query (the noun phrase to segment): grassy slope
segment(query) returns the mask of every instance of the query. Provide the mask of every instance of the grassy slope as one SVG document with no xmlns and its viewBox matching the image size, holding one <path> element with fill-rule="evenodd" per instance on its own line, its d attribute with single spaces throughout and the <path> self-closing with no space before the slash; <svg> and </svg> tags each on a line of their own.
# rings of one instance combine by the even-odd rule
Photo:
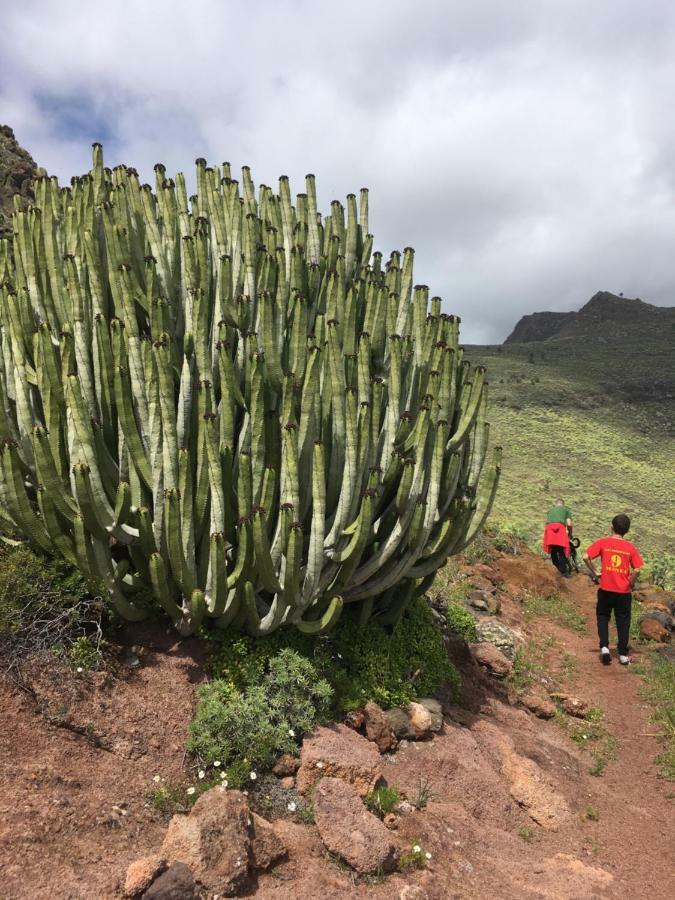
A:
<svg viewBox="0 0 675 900">
<path fill-rule="evenodd" d="M 675 539 L 675 330 L 656 327 L 608 338 L 595 334 L 523 344 L 508 344 L 501 347 L 467 347 L 467 357 L 488 366 L 491 395 L 492 441 L 504 445 L 503 476 L 493 518 L 522 528 L 538 541 L 546 508 L 559 493 L 573 509 L 577 532 L 584 544 L 607 531 L 612 516 L 622 510 L 635 519 L 631 538 L 648 553 L 673 549 Z"/>
</svg>

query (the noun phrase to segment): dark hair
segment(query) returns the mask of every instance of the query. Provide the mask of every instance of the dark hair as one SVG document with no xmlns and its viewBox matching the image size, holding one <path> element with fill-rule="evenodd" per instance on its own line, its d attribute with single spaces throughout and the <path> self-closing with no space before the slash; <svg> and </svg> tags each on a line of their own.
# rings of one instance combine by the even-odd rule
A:
<svg viewBox="0 0 675 900">
<path fill-rule="evenodd" d="M 629 517 L 624 514 L 618 514 L 612 520 L 612 528 L 615 533 L 623 536 L 629 531 L 631 522 Z"/>
</svg>

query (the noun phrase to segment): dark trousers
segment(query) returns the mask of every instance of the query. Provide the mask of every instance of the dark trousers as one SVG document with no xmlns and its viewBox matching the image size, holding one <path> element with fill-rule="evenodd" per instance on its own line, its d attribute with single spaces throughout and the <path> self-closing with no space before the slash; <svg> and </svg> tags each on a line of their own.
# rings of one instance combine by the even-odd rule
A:
<svg viewBox="0 0 675 900">
<path fill-rule="evenodd" d="M 631 617 L 631 603 L 632 597 L 631 593 L 619 593 L 598 588 L 596 612 L 600 648 L 609 646 L 609 624 L 612 611 L 614 611 L 615 620 L 618 636 L 618 651 L 620 655 L 627 655 Z"/>
<path fill-rule="evenodd" d="M 554 545 L 550 547 L 550 553 L 552 562 L 561 574 L 566 574 L 568 570 L 567 558 L 563 547 Z"/>
</svg>

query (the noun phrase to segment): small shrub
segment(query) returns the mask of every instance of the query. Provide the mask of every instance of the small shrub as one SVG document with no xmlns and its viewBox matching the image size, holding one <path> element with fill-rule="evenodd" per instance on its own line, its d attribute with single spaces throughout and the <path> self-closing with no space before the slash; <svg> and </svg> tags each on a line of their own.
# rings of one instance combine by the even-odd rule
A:
<svg viewBox="0 0 675 900">
<path fill-rule="evenodd" d="M 101 653 L 98 646 L 94 644 L 88 636 L 79 636 L 73 643 L 69 649 L 68 654 L 68 659 L 72 666 L 86 670 L 94 670 L 98 668 L 101 660 Z"/>
<path fill-rule="evenodd" d="M 583 818 L 588 821 L 592 821 L 596 822 L 599 821 L 600 817 L 599 811 L 596 808 L 589 804 L 584 808 Z"/>
<path fill-rule="evenodd" d="M 599 754 L 594 754 L 595 761 L 594 764 L 589 771 L 590 775 L 598 777 L 601 776 L 605 769 L 607 764 L 607 760 L 603 755 Z"/>
<path fill-rule="evenodd" d="M 241 691 L 250 685 L 258 682 L 268 669 L 270 660 L 284 649 L 291 649 L 307 659 L 312 659 L 321 646 L 317 639 L 303 634 L 294 629 L 282 628 L 267 636 L 255 638 L 229 630 L 225 632 L 213 631 L 203 628 L 201 636 L 212 641 L 213 645 L 208 664 L 210 675 L 229 683 L 234 689 Z"/>
<path fill-rule="evenodd" d="M 652 556 L 649 562 L 648 570 L 651 583 L 665 589 L 669 588 L 675 584 L 675 555 L 663 551 Z"/>
<path fill-rule="evenodd" d="M 474 618 L 468 610 L 464 607 L 453 603 L 449 603 L 446 610 L 446 619 L 448 628 L 451 632 L 458 635 L 468 642 L 476 642 L 478 637 L 476 622 Z"/>
<path fill-rule="evenodd" d="M 420 777 L 418 792 L 412 801 L 413 805 L 417 810 L 421 810 L 425 808 L 430 800 L 434 798 L 434 795 L 431 789 L 431 783 L 425 778 Z"/>
<path fill-rule="evenodd" d="M 534 829 L 529 826 L 523 826 L 518 830 L 518 834 L 521 839 L 528 843 L 532 843 L 534 840 Z"/>
<path fill-rule="evenodd" d="M 217 760 L 227 766 L 228 780 L 236 787 L 254 766 L 268 767 L 280 753 L 297 750 L 297 740 L 326 718 L 332 695 L 331 686 L 318 675 L 312 663 L 291 649 L 285 649 L 270 660 L 267 673 L 240 693 L 229 680 L 217 679 L 201 688 L 195 717 L 190 726 L 189 750 L 204 762 L 211 763 Z"/>
<path fill-rule="evenodd" d="M 103 628 L 111 619 L 100 596 L 95 591 L 95 585 L 88 585 L 83 576 L 62 561 L 41 558 L 24 545 L 10 548 L 0 544 L 0 664 L 5 671 L 19 672 L 25 660 L 35 653 L 51 651 L 70 660 L 74 666 L 88 669 L 97 667 L 100 659 L 98 651 L 102 640 Z"/>
<path fill-rule="evenodd" d="M 421 596 L 411 604 L 396 627 L 389 631 L 373 621 L 363 625 L 346 613 L 331 633 L 320 637 L 303 635 L 292 629 L 281 629 L 268 637 L 254 639 L 247 636 L 223 634 L 203 630 L 202 634 L 214 643 L 209 662 L 209 672 L 238 692 L 258 682 L 269 669 L 271 659 L 286 646 L 311 663 L 320 677 L 326 679 L 333 689 L 335 714 L 357 708 L 371 700 L 386 708 L 407 703 L 419 696 L 432 695 L 448 684 L 454 696 L 459 696 L 460 676 L 447 656 L 442 633 L 426 600 Z"/>
<path fill-rule="evenodd" d="M 379 786 L 370 792 L 365 798 L 364 803 L 369 810 L 382 818 L 388 813 L 392 812 L 400 800 L 400 793 L 395 787 Z"/>
<path fill-rule="evenodd" d="M 460 683 L 459 674 L 448 658 L 441 631 L 426 600 L 421 596 L 409 608 L 391 634 L 374 622 L 361 626 L 354 619 L 348 619 L 335 631 L 330 643 L 333 653 L 329 671 L 324 674 L 334 685 L 341 709 L 346 710 L 358 708 L 370 700 L 386 708 L 405 704 L 420 696 L 432 696 L 443 686 L 449 685 L 454 695 L 458 696 Z"/>
<path fill-rule="evenodd" d="M 416 844 L 409 850 L 400 854 L 398 861 L 398 870 L 403 873 L 416 869 L 421 869 L 425 868 L 427 859 L 424 850 L 420 844 Z"/>
</svg>

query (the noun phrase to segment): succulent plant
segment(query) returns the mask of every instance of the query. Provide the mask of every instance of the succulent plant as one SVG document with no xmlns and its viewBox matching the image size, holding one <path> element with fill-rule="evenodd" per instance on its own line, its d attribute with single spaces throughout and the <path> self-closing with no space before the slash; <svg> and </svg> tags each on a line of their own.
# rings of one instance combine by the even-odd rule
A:
<svg viewBox="0 0 675 900">
<path fill-rule="evenodd" d="M 263 635 L 288 622 L 309 633 L 329 629 L 346 607 L 385 623 L 396 622 L 412 598 L 425 590 L 448 556 L 463 549 L 483 526 L 497 489 L 500 449 L 487 465 L 486 374 L 463 358 L 457 317 L 446 315 L 424 285 L 413 286 L 413 249 L 392 253 L 385 265 L 368 232 L 368 191 L 332 204 L 325 218 L 318 213 L 314 175 L 292 204 L 289 180 L 281 176 L 277 193 L 263 184 L 256 194 L 248 167 L 234 181 L 228 162 L 214 168 L 197 159 L 195 195 L 189 198 L 182 174 L 171 180 L 157 164 L 155 191 L 129 167 L 104 168 L 101 146 L 94 144 L 92 171 L 64 188 L 41 172 L 35 182 L 35 205 L 14 211 L 12 239 L 0 243 L 0 491 L 4 518 L 41 551 L 62 556 L 105 585 L 117 612 L 138 621 L 148 614 L 151 593 L 182 633 L 196 632 L 205 618 Z"/>
</svg>

